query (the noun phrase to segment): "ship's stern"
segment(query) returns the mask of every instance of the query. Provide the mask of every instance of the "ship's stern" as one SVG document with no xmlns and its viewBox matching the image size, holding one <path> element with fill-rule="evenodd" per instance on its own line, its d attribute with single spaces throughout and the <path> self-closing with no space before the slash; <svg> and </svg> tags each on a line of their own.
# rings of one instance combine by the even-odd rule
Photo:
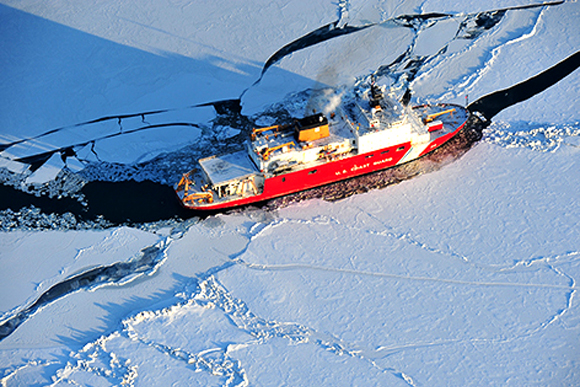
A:
<svg viewBox="0 0 580 387">
<path fill-rule="evenodd" d="M 182 175 L 180 181 L 173 187 L 182 205 L 187 208 L 192 209 L 202 208 L 206 206 L 210 206 L 214 201 L 214 192 L 210 189 L 210 185 L 198 169 L 194 169 Z"/>
</svg>

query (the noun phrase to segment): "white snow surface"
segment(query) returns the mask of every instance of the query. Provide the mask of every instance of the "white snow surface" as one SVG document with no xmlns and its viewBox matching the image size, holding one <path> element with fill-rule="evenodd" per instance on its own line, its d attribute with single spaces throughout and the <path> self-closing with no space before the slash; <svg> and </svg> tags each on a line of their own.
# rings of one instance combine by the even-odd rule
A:
<svg viewBox="0 0 580 387">
<path fill-rule="evenodd" d="M 147 231 L 128 227 L 86 231 L 15 231 L 0 233 L 0 324 L 26 309 L 55 285 L 95 268 L 138 260 L 149 247 L 160 252 L 150 270 L 123 277 L 120 281 L 79 288 L 36 309 L 14 332 L 0 342 L 0 386 L 130 385 L 277 386 L 281 385 L 394 386 L 577 386 L 580 379 L 580 314 L 576 292 L 580 273 L 580 119 L 579 74 L 578 70 L 548 90 L 499 114 L 484 132 L 484 138 L 461 158 L 437 171 L 336 202 L 309 200 L 279 210 L 247 209 L 241 213 L 189 220 Z M 86 162 L 107 161 L 130 165 L 196 142 L 215 116 L 212 108 L 190 106 L 242 96 L 244 112 L 258 112 L 294 92 L 319 85 L 351 83 L 393 60 L 413 44 L 420 55 L 432 55 L 452 38 L 458 19 L 440 21 L 418 33 L 386 23 L 295 52 L 270 68 L 256 86 L 264 62 L 282 46 L 332 21 L 353 25 L 381 22 L 402 14 L 445 12 L 461 15 L 497 8 L 533 4 L 529 1 L 291 1 L 287 2 L 93 1 L 1 1 L 0 15 L 3 44 L 0 57 L 0 142 L 10 142 L 101 117 L 166 109 L 171 111 L 156 115 L 100 123 L 78 130 L 71 127 L 39 141 L 27 141 L 0 153 L 0 167 L 27 174 L 18 158 L 152 124 L 183 121 L 197 126 L 146 130 L 96 141 L 65 162 L 80 171 Z M 529 78 L 579 50 L 578 1 L 568 1 L 558 6 L 508 12 L 498 24 L 473 41 L 452 41 L 446 51 L 424 67 L 411 84 L 417 101 L 469 101 Z M 31 184 L 51 180 L 64 164 L 57 153 L 28 178 Z"/>
</svg>

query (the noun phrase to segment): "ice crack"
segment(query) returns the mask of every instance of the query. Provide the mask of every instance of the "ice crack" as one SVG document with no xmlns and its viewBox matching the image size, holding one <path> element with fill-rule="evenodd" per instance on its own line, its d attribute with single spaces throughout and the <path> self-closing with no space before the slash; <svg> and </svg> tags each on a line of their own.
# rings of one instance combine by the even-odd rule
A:
<svg viewBox="0 0 580 387">
<path fill-rule="evenodd" d="M 219 377 L 224 377 L 226 381 L 224 386 L 229 387 L 239 387 L 248 386 L 248 378 L 245 371 L 241 366 L 240 362 L 231 358 L 223 349 L 217 349 L 200 353 L 190 353 L 185 350 L 168 346 L 163 344 L 157 343 L 142 339 L 137 339 L 143 343 L 152 347 L 169 356 L 178 360 L 185 362 L 189 367 L 193 367 L 194 371 L 203 371 Z"/>
<path fill-rule="evenodd" d="M 256 338 L 256 342 L 247 344 L 252 345 L 263 343 L 274 338 L 283 338 L 294 344 L 314 344 L 338 356 L 344 356 L 355 357 L 367 361 L 373 366 L 383 371 L 387 371 L 397 377 L 405 376 L 404 379 L 410 386 L 414 386 L 412 378 L 400 371 L 392 368 L 382 369 L 373 359 L 377 353 L 372 353 L 344 342 L 330 334 L 318 332 L 312 329 L 299 324 L 269 321 L 254 314 L 243 301 L 232 296 L 212 275 L 204 281 L 198 284 L 198 290 L 192 294 L 192 299 L 197 303 L 204 306 L 213 306 L 222 310 L 235 326 Z"/>
<path fill-rule="evenodd" d="M 121 358 L 113 352 L 108 350 L 106 346 L 108 342 L 120 337 L 119 332 L 115 332 L 107 336 L 99 338 L 97 341 L 88 344 L 78 352 L 70 354 L 71 360 L 67 362 L 64 368 L 57 370 L 54 376 L 52 377 L 53 385 L 57 385 L 61 382 L 67 382 L 74 385 L 79 385 L 74 379 L 75 372 L 86 372 L 106 379 L 109 383 L 117 385 L 132 385 L 137 376 L 137 366 L 131 364 L 130 359 Z"/>
<path fill-rule="evenodd" d="M 128 262 L 120 262 L 110 265 L 97 267 L 76 275 L 53 286 L 41 295 L 34 303 L 0 322 L 0 341 L 12 334 L 19 326 L 30 318 L 43 307 L 55 301 L 72 293 L 82 290 L 93 291 L 103 286 L 112 285 L 124 285 L 144 275 L 153 275 L 167 258 L 165 252 L 171 239 L 166 238 L 155 245 L 144 248 L 138 255 Z"/>
<path fill-rule="evenodd" d="M 567 305 L 556 313 L 550 320 L 541 325 L 541 330 L 546 328 L 555 322 L 561 319 L 572 307 L 574 297 L 577 290 L 576 283 L 575 279 L 570 275 L 566 273 L 562 270 L 558 268 L 553 265 L 549 265 L 550 269 L 551 269 L 559 275 L 568 279 L 570 286 L 571 291 L 567 295 L 566 300 L 567 298 Z"/>
<path fill-rule="evenodd" d="M 294 323 L 281 323 L 268 321 L 259 317 L 249 310 L 248 306 L 242 301 L 231 296 L 217 281 L 214 276 L 211 276 L 199 284 L 199 292 L 194 295 L 193 299 L 201 305 L 206 305 L 211 304 L 222 310 L 235 326 L 249 333 L 261 342 L 276 337 L 284 338 L 296 343 L 308 342 L 310 336 L 312 332 L 307 328 Z"/>
</svg>

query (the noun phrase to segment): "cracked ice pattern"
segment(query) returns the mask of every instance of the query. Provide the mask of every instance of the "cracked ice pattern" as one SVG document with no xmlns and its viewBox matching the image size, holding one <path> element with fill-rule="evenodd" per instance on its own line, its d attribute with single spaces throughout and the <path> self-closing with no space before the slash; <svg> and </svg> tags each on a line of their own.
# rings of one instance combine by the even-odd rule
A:
<svg viewBox="0 0 580 387">
<path fill-rule="evenodd" d="M 384 210 L 359 203 L 334 213 L 331 205 L 318 206 L 315 217 L 306 208 L 296 211 L 288 210 L 273 218 L 256 213 L 253 221 L 246 215 L 237 215 L 235 230 L 247 240 L 241 250 L 229 255 L 225 264 L 214 267 L 183 283 L 172 305 L 142 311 L 123 319 L 119 327 L 67 355 L 65 363 L 33 361 L 15 368 L 5 369 L 3 381 L 8 386 L 23 370 L 59 365 L 52 373 L 52 385 L 84 384 L 147 385 L 158 379 L 223 386 L 248 386 L 259 380 L 281 381 L 268 378 L 267 373 L 300 384 L 319 379 L 338 385 L 352 385 L 353 375 L 360 373 L 380 384 L 415 386 L 441 382 L 435 376 L 426 374 L 411 360 L 436 362 L 442 366 L 468 355 L 473 347 L 485 352 L 498 350 L 500 362 L 505 359 L 506 351 L 544 339 L 560 324 L 576 330 L 578 321 L 574 298 L 577 288 L 574 272 L 580 258 L 578 251 L 493 264 L 487 264 L 454 248 L 423 240 L 421 226 L 411 230 L 383 215 Z M 210 249 L 217 249 L 229 226 L 225 223 L 207 221 L 206 243 Z M 176 230 L 174 244 L 201 225 L 196 222 L 188 231 Z M 313 372 L 301 377 L 297 369 L 309 368 Z M 442 352 L 447 353 L 445 363 L 436 355 Z M 310 249 L 323 241 L 325 245 Z"/>
<path fill-rule="evenodd" d="M 2 311 L 3 339 L 0 343 L 0 385 L 127 385 L 131 386 L 172 385 L 235 386 L 264 385 L 377 385 L 410 386 L 451 385 L 575 385 L 578 375 L 580 323 L 577 296 L 580 256 L 578 226 L 578 123 L 497 122 L 484 129 L 483 141 L 444 168 L 430 167 L 427 159 L 413 175 L 420 176 L 384 190 L 349 196 L 359 188 L 333 187 L 334 202 L 286 199 L 294 204 L 195 219 L 152 223 L 120 233 L 104 220 L 83 223 L 80 231 L 32 233 L 31 229 L 74 228 L 78 220 L 66 215 L 41 216 L 35 209 L 4 214 L 13 233 L 3 233 L 0 262 L 8 275 L 20 264 L 23 281 L 0 281 L 9 311 Z M 16 186 L 50 176 L 65 163 L 70 172 L 57 176 L 57 182 L 38 190 L 56 197 L 65 191 L 74 196 L 87 180 L 150 180 L 168 184 L 196 158 L 237 148 L 254 121 L 272 123 L 298 115 L 311 101 L 311 89 L 288 96 L 283 102 L 249 118 L 240 113 L 239 100 L 228 100 L 191 107 L 103 117 L 80 127 L 68 126 L 0 148 L 21 160 L 2 158 L 2 180 Z M 465 13 L 423 13 L 429 2 L 375 2 L 341 1 L 331 4 L 335 27 L 346 29 L 325 34 L 326 19 L 310 29 L 316 34 L 284 36 L 285 50 L 278 63 L 307 54 L 311 43 L 330 43 L 399 27 L 407 32 L 398 57 L 372 64 L 356 75 L 360 83 L 366 83 L 369 71 L 377 71 L 398 86 L 429 90 L 431 98 L 454 98 L 477 89 L 494 72 L 505 51 L 537 39 L 555 6 Z M 133 162 L 112 159 L 104 145 L 180 125 L 188 130 L 190 146 L 160 154 L 155 141 Z M 39 140 L 51 140 L 52 151 L 38 153 Z M 21 162 L 28 161 L 39 173 L 25 170 Z M 93 255 L 84 240 L 102 249 Z M 430 35 L 439 37 L 435 45 L 424 44 Z M 575 2 L 563 2 L 568 12 L 574 11 Z M 131 246 L 130 254 L 111 245 Z M 103 242 L 93 242 L 94 235 L 105 235 Z M 73 150 L 84 164 L 73 163 Z"/>
<path fill-rule="evenodd" d="M 183 292 L 178 295 L 184 301 L 162 310 L 142 312 L 122 322 L 122 329 L 86 345 L 80 351 L 71 353 L 65 367 L 56 371 L 52 379 L 54 385 L 74 384 L 81 378 L 95 382 L 102 381 L 113 384 L 130 385 L 147 379 L 152 367 L 140 358 L 143 352 L 160 354 L 161 360 L 155 354 L 156 363 L 174 363 L 195 373 L 201 372 L 209 375 L 223 386 L 246 386 L 250 384 L 244 365 L 237 357 L 255 347 L 262 347 L 272 342 L 280 344 L 279 339 L 289 347 L 312 345 L 315 351 L 323 351 L 339 357 L 345 356 L 366 362 L 379 375 L 385 372 L 413 386 L 412 378 L 400 371 L 390 368 L 383 369 L 370 359 L 366 359 L 361 350 L 324 333 L 320 333 L 298 324 L 265 320 L 253 313 L 243 301 L 232 296 L 212 275 L 195 285 L 194 289 Z M 182 337 L 186 331 L 197 339 L 184 344 Z M 161 332 L 160 325 L 169 327 Z M 171 327 L 178 327 L 179 332 Z"/>
</svg>

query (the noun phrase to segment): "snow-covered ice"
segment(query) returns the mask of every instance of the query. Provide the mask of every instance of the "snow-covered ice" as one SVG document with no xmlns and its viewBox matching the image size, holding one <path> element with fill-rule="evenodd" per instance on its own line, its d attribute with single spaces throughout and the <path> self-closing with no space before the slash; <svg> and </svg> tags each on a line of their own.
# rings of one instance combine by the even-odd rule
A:
<svg viewBox="0 0 580 387">
<path fill-rule="evenodd" d="M 335 201 L 307 200 L 274 210 L 249 208 L 239 212 L 132 226 L 105 227 L 97 222 L 93 230 L 12 230 L 0 234 L 0 381 L 2 386 L 131 385 L 276 386 L 280 385 L 399 386 L 534 385 L 575 386 L 580 378 L 580 313 L 576 294 L 580 272 L 580 118 L 578 114 L 580 71 L 576 71 L 551 88 L 498 114 L 475 146 L 454 162 L 396 185 Z M 64 169 L 84 180 L 148 179 L 167 184 L 198 157 L 221 147 L 237 147 L 248 122 L 272 123 L 277 113 L 272 106 L 298 115 L 306 104 L 297 94 L 311 88 L 359 84 L 375 71 L 395 87 L 411 87 L 414 102 L 470 101 L 530 78 L 579 50 L 578 2 L 486 13 L 490 10 L 532 5 L 534 1 L 309 1 L 235 3 L 80 1 L 45 2 L 1 0 L 0 29 L 5 42 L 0 54 L 0 144 L 15 144 L 0 149 L 0 178 L 40 190 Z M 369 26 L 289 53 L 262 73 L 265 63 L 283 47 L 334 21 L 337 28 Z M 220 112 L 220 101 L 240 99 L 243 116 Z M 442 13 L 425 20 L 401 16 Z"/>
</svg>

